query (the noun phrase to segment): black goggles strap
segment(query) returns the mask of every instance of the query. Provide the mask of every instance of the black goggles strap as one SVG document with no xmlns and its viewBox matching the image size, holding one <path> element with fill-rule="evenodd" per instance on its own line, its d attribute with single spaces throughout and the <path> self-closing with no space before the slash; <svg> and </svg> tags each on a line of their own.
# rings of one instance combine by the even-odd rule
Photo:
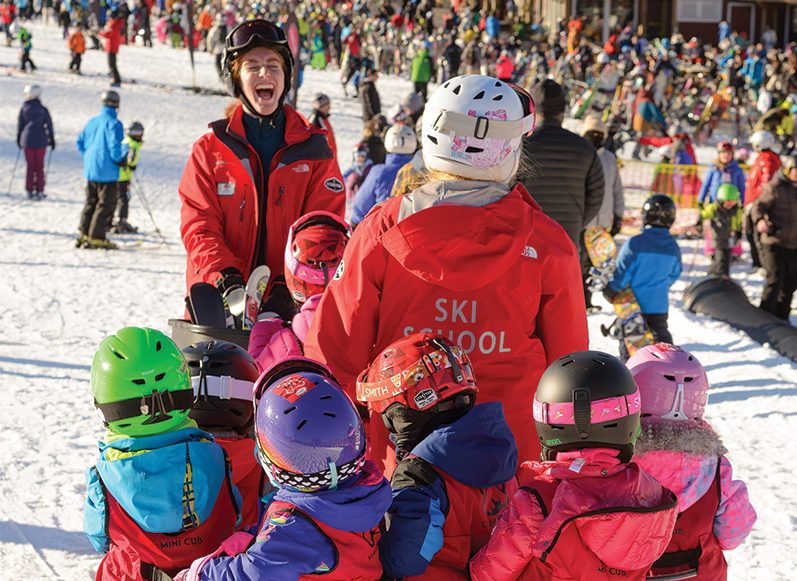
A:
<svg viewBox="0 0 797 581">
<path fill-rule="evenodd" d="M 194 396 L 193 389 L 174 391 L 155 391 L 146 396 L 113 402 L 100 404 L 95 401 L 95 405 L 101 413 L 106 424 L 138 416 L 148 416 L 152 419 L 170 412 L 190 409 L 194 402 Z"/>
</svg>

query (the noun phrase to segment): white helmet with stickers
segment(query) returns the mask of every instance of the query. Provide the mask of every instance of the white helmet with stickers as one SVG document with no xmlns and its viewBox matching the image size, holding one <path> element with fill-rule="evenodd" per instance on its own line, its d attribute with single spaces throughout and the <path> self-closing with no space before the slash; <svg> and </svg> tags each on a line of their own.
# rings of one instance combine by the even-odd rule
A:
<svg viewBox="0 0 797 581">
<path fill-rule="evenodd" d="M 533 131 L 535 124 L 535 113 L 533 100 L 525 91 L 492 77 L 480 75 L 466 75 L 452 78 L 434 91 L 426 105 L 423 117 L 423 132 L 422 150 L 425 167 L 469 179 L 503 182 L 509 182 L 517 171 L 521 154 L 521 138 Z"/>
<path fill-rule="evenodd" d="M 761 151 L 765 149 L 773 149 L 776 142 L 774 135 L 768 131 L 761 130 L 753 133 L 750 139 L 751 144 L 756 151 Z"/>
</svg>

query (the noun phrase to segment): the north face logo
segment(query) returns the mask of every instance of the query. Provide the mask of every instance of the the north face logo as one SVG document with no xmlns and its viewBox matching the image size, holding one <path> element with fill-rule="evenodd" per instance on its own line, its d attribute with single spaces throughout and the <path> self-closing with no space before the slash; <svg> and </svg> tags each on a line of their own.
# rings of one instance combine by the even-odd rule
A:
<svg viewBox="0 0 797 581">
<path fill-rule="evenodd" d="M 523 252 L 522 251 L 522 256 L 529 258 L 535 259 L 538 257 L 537 252 L 535 248 L 529 245 L 525 246 Z"/>
</svg>

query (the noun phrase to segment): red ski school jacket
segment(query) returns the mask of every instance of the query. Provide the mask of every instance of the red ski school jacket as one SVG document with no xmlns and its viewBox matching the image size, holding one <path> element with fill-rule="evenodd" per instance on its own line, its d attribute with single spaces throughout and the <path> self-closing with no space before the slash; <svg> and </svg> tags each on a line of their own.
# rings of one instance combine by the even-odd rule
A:
<svg viewBox="0 0 797 581">
<path fill-rule="evenodd" d="M 479 389 L 478 402 L 501 401 L 518 446 L 520 460 L 540 458 L 540 447 L 533 429 L 532 403 L 538 381 L 548 364 L 563 354 L 588 348 L 588 335 L 578 254 L 564 230 L 543 212 L 521 185 L 510 191 L 499 183 L 471 182 L 433 182 L 402 197 L 391 198 L 368 215 L 354 233 L 344 253 L 343 261 L 323 296 L 305 344 L 306 356 L 327 362 L 350 396 L 355 397 L 356 378 L 374 357 L 399 337 L 423 331 L 440 333 L 459 344 L 470 355 Z M 384 466 L 386 476 L 395 469 L 395 454 L 380 416 L 371 416 L 369 432 L 370 458 Z"/>
<path fill-rule="evenodd" d="M 285 105 L 285 146 L 278 151 L 272 160 L 267 185 L 263 185 L 261 163 L 255 151 L 246 140 L 243 122 L 243 107 L 239 104 L 228 118 L 209 124 L 212 131 L 195 142 L 180 183 L 179 194 L 183 203 L 181 213 L 181 234 L 187 251 L 186 288 L 197 282 L 215 283 L 223 268 L 237 268 L 247 279 L 252 269 L 258 245 L 266 245 L 267 263 L 274 277 L 283 272 L 283 256 L 290 224 L 309 211 L 326 210 L 343 216 L 345 205 L 344 185 L 335 155 L 330 149 L 323 131 L 313 127 L 298 113 Z M 258 240 L 261 198 L 266 200 L 265 213 L 267 240 Z M 267 190 L 265 196 L 259 195 L 263 188 Z"/>
</svg>

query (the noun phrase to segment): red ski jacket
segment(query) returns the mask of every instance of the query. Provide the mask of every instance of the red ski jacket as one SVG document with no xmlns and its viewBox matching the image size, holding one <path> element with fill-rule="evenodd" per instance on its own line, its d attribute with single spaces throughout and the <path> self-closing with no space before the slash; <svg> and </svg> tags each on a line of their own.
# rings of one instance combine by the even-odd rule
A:
<svg viewBox="0 0 797 581">
<path fill-rule="evenodd" d="M 329 148 L 325 134 L 312 126 L 298 113 L 288 106 L 284 106 L 286 121 L 284 138 L 286 145 L 277 152 L 271 161 L 267 186 L 263 184 L 261 162 L 254 149 L 247 143 L 243 123 L 243 107 L 239 104 L 232 112 L 230 117 L 210 124 L 212 131 L 195 142 L 180 183 L 179 194 L 182 200 L 181 233 L 187 252 L 186 289 L 196 282 L 216 283 L 222 269 L 236 267 L 247 279 L 253 267 L 258 245 L 265 245 L 268 265 L 274 278 L 283 272 L 283 255 L 290 225 L 297 219 L 310 211 L 323 210 L 344 216 L 345 198 L 342 176 L 334 154 Z M 267 240 L 258 240 L 261 216 L 260 202 L 266 200 L 265 213 Z"/>
<path fill-rule="evenodd" d="M 398 338 L 417 332 L 440 333 L 458 344 L 470 355 L 479 387 L 479 402 L 502 401 L 507 421 L 517 441 L 520 459 L 540 458 L 539 441 L 529 430 L 533 425 L 532 404 L 538 381 L 547 365 L 563 354 L 588 348 L 588 334 L 578 253 L 562 227 L 544 213 L 521 184 L 507 193 L 505 186 L 489 182 L 434 182 L 404 196 L 392 198 L 373 209 L 355 231 L 345 251 L 343 261 L 324 294 L 305 343 L 306 356 L 326 362 L 353 399 L 357 377 L 380 352 Z M 369 432 L 370 456 L 389 476 L 395 467 L 395 454 L 380 416 L 371 417 Z"/>
<path fill-rule="evenodd" d="M 238 529 L 244 531 L 259 523 L 260 499 L 268 491 L 263 488 L 268 485 L 268 481 L 262 468 L 256 460 L 254 449 L 254 439 L 247 437 L 240 437 L 230 438 L 216 437 L 215 441 L 224 449 L 229 459 L 232 471 L 232 482 L 238 490 L 242 498 L 241 517 L 241 523 Z"/>
<path fill-rule="evenodd" d="M 108 551 L 99 565 L 95 581 L 146 581 L 153 579 L 158 569 L 172 576 L 209 551 L 215 549 L 231 533 L 232 523 L 236 522 L 239 512 L 229 477 L 225 475 L 225 480 L 209 519 L 195 528 L 186 530 L 178 534 L 171 534 L 147 532 L 132 518 L 125 511 L 103 484 L 106 501 L 108 535 L 113 539 Z"/>
<path fill-rule="evenodd" d="M 115 54 L 119 52 L 120 43 L 125 21 L 121 19 L 110 19 L 104 29 L 100 31 L 99 35 L 106 40 L 104 48 L 105 52 Z"/>
<path fill-rule="evenodd" d="M 470 562 L 470 571 L 473 580 L 570 580 L 589 581 L 618 579 L 643 581 L 651 565 L 664 551 L 670 539 L 677 514 L 676 496 L 633 463 L 621 464 L 616 457 L 617 451 L 593 449 L 559 454 L 555 462 L 530 462 L 523 465 L 520 478 L 521 486 L 503 516 L 498 522 L 488 543 Z"/>
<path fill-rule="evenodd" d="M 745 206 L 751 206 L 761 194 L 764 186 L 768 184 L 782 165 L 780 158 L 777 154 L 770 150 L 765 150 L 760 152 L 751 167 L 746 181 L 744 197 Z"/>
</svg>

